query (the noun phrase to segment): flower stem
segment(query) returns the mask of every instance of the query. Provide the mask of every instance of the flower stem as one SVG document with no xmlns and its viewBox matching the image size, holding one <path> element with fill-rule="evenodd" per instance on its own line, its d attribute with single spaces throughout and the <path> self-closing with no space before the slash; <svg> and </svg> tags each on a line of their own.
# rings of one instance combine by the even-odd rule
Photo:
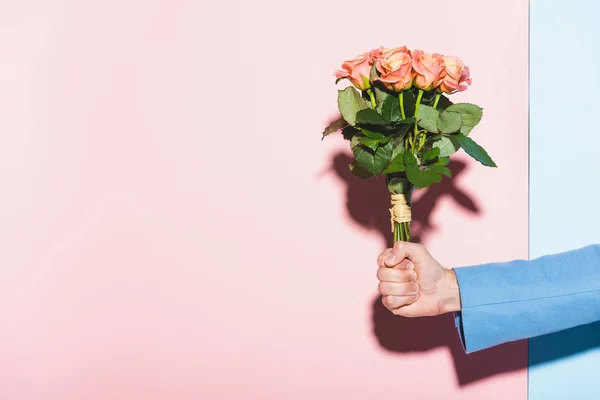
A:
<svg viewBox="0 0 600 400">
<path fill-rule="evenodd" d="M 435 99 L 433 106 L 433 108 L 437 108 L 438 103 L 441 97 L 441 93 L 437 93 Z"/>
<path fill-rule="evenodd" d="M 371 101 L 371 105 L 372 109 L 375 109 L 377 105 L 376 102 L 374 94 L 372 89 L 370 88 L 368 89 L 367 90 L 367 94 L 368 92 Z"/>
<path fill-rule="evenodd" d="M 399 93 L 399 100 L 401 115 L 402 119 L 406 119 L 405 111 L 404 106 L 404 91 L 403 91 Z"/>
<path fill-rule="evenodd" d="M 414 132 L 414 137 L 412 149 L 413 154 L 415 154 L 416 150 L 416 146 L 418 134 L 418 111 L 423 95 L 424 91 L 420 88 L 418 94 L 417 99 L 415 105 L 415 110 L 414 115 L 415 119 Z"/>
<path fill-rule="evenodd" d="M 408 222 L 398 223 L 399 222 L 394 222 L 394 243 L 399 241 L 410 242 L 411 238 L 410 229 L 410 223 Z"/>
</svg>

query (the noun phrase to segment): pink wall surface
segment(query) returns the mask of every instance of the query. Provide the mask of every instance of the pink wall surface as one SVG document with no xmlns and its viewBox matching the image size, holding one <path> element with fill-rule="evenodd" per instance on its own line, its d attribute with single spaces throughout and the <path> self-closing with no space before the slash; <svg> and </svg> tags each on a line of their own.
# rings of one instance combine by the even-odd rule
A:
<svg viewBox="0 0 600 400">
<path fill-rule="evenodd" d="M 455 99 L 483 105 L 485 117 L 472 136 L 491 152 L 500 169 L 487 169 L 459 154 L 452 167 L 457 177 L 417 196 L 414 231 L 444 265 L 455 266 L 527 257 L 527 1 L 484 2 L 475 0 L 412 2 L 315 1 L 294 3 L 260 0 L 249 2 L 148 1 L 4 0 L 0 3 L 0 372 L 0 399 L 457 399 L 526 398 L 526 345 L 520 342 L 465 357 L 449 316 L 408 321 L 383 310 L 377 297 L 376 258 L 389 236 L 388 201 L 382 181 L 362 181 L 347 174 L 348 145 L 337 135 L 320 142 L 320 131 L 336 113 L 333 71 L 343 60 L 374 47 L 403 45 L 460 56 L 472 67 L 473 87 Z"/>
</svg>

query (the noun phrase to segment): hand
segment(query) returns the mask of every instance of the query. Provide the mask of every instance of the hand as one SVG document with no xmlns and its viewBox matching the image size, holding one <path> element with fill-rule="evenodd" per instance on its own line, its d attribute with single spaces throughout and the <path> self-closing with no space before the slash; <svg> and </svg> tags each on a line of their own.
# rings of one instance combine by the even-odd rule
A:
<svg viewBox="0 0 600 400">
<path fill-rule="evenodd" d="M 377 274 L 379 281 L 379 290 L 384 306 L 397 315 L 408 317 L 434 316 L 453 311 L 461 311 L 458 282 L 454 271 L 443 267 L 431 256 L 425 247 L 419 244 L 404 242 L 396 242 L 392 249 L 388 249 L 381 253 L 378 259 L 379 268 Z"/>
</svg>

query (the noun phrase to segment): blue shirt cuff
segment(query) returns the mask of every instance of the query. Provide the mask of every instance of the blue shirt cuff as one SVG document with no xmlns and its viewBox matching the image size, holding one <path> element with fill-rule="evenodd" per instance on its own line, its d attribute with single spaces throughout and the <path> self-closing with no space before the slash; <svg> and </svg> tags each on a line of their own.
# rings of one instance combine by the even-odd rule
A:
<svg viewBox="0 0 600 400">
<path fill-rule="evenodd" d="M 462 320 L 462 313 L 460 312 L 455 312 L 454 315 L 455 325 L 457 329 L 460 340 L 464 351 L 467 352 L 467 348 L 465 340 L 464 331 Z"/>
</svg>

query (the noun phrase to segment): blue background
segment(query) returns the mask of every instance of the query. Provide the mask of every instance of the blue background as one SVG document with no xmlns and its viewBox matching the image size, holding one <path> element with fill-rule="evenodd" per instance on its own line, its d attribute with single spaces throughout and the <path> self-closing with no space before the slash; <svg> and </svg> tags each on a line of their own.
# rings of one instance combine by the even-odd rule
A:
<svg viewBox="0 0 600 400">
<path fill-rule="evenodd" d="M 598 105 L 600 93 L 600 2 L 589 0 L 568 1 L 531 0 L 530 5 L 530 258 L 577 248 L 593 243 L 600 243 L 600 111 Z M 529 343 L 529 400 L 566 399 L 600 399 L 600 323 L 532 339 Z"/>
</svg>

